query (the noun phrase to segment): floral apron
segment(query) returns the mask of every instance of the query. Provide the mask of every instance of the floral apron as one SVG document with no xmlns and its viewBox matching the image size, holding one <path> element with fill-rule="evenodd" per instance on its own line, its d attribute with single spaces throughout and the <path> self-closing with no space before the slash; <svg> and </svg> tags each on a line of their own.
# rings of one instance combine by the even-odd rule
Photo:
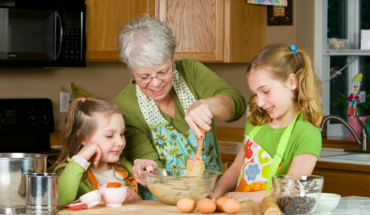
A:
<svg viewBox="0 0 370 215">
<path fill-rule="evenodd" d="M 243 158 L 243 165 L 239 174 L 236 192 L 251 192 L 255 191 L 266 190 L 266 196 L 271 186 L 271 177 L 277 174 L 281 168 L 283 163 L 281 163 L 286 146 L 291 134 L 297 118 L 300 112 L 299 111 L 295 118 L 284 131 L 280 139 L 276 153 L 273 158 L 257 143 L 253 139 L 258 132 L 265 124 L 261 126 L 257 126 L 249 133 L 249 137 L 246 133 L 245 136 L 244 143 L 244 147 L 245 154 Z"/>
<path fill-rule="evenodd" d="M 195 153 L 197 145 L 197 137 L 191 129 L 183 134 L 177 131 L 164 117 L 157 106 L 154 100 L 142 93 L 138 85 L 136 85 L 136 93 L 141 112 L 150 128 L 155 147 L 159 156 L 159 159 L 165 168 L 186 168 L 187 161 L 195 156 Z M 173 87 L 180 101 L 185 113 L 186 114 L 191 104 L 193 104 L 196 100 L 183 79 L 179 72 L 175 69 L 173 83 Z M 202 148 L 202 158 L 205 163 L 206 169 L 220 170 L 219 164 L 217 162 L 217 153 L 213 136 L 211 132 L 206 132 Z M 142 199 L 156 199 L 145 187 L 141 193 Z"/>
</svg>

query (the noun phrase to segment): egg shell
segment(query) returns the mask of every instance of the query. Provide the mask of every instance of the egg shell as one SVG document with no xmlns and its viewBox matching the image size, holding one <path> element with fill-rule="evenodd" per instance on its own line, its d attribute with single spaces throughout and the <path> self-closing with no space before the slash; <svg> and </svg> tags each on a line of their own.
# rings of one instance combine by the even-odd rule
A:
<svg viewBox="0 0 370 215">
<path fill-rule="evenodd" d="M 228 214 L 233 214 L 237 213 L 241 210 L 241 206 L 240 204 L 237 200 L 233 199 L 227 199 L 229 200 L 225 200 L 222 206 L 224 211 Z"/>
<path fill-rule="evenodd" d="M 230 199 L 230 197 L 226 196 L 221 196 L 223 197 L 219 197 L 216 201 L 216 203 L 217 211 L 224 212 L 223 208 L 222 206 L 224 201 L 228 199 Z"/>
<path fill-rule="evenodd" d="M 196 208 L 196 204 L 194 200 L 189 198 L 180 198 L 182 199 L 178 200 L 177 205 L 178 210 L 183 213 L 191 213 Z"/>
<path fill-rule="evenodd" d="M 197 204 L 197 208 L 200 212 L 204 214 L 208 214 L 213 213 L 216 209 L 216 203 L 214 202 L 210 199 L 206 198 L 201 198 L 203 199 L 198 200 Z"/>
</svg>

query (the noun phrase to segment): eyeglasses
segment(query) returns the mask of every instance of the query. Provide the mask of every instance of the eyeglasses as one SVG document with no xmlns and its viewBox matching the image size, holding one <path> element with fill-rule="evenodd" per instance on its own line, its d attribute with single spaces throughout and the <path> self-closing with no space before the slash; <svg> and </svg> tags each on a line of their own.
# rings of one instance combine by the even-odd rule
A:
<svg viewBox="0 0 370 215">
<path fill-rule="evenodd" d="M 139 82 L 145 84 L 150 82 L 154 79 L 153 78 L 159 79 L 157 80 L 162 80 L 169 77 L 172 72 L 173 72 L 172 67 L 173 69 L 173 65 L 170 65 L 172 66 L 168 69 L 167 70 L 156 73 L 156 76 L 154 77 L 147 75 L 139 77 L 136 76 L 137 80 L 137 82 Z"/>
</svg>

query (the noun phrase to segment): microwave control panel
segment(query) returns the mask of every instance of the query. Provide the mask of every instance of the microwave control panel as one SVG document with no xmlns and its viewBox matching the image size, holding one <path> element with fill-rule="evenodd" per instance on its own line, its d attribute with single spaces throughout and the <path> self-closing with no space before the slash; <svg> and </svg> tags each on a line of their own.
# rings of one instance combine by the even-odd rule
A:
<svg viewBox="0 0 370 215">
<path fill-rule="evenodd" d="M 78 12 L 67 12 L 63 15 L 65 15 L 65 20 L 64 41 L 65 41 L 64 46 L 65 47 L 64 52 L 65 59 L 69 60 L 80 61 L 82 58 L 83 51 L 81 50 L 83 46 L 82 41 L 83 43 L 83 29 L 82 14 Z"/>
</svg>

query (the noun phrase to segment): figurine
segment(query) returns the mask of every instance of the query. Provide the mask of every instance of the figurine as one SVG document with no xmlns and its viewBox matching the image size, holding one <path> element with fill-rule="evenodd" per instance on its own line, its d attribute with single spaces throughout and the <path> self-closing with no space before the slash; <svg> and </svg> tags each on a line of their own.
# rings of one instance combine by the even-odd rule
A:
<svg viewBox="0 0 370 215">
<path fill-rule="evenodd" d="M 333 43 L 333 50 L 334 52 L 337 48 L 338 47 L 339 47 L 339 51 L 341 51 L 344 46 L 344 41 L 339 41 L 339 42 L 335 39 L 337 38 L 331 38 L 330 43 Z"/>
<path fill-rule="evenodd" d="M 363 74 L 361 73 L 359 73 L 355 75 L 352 80 L 352 92 L 348 98 L 349 105 L 349 109 L 348 114 L 350 116 L 354 116 L 354 114 L 356 107 L 357 104 L 360 99 L 360 97 L 358 94 L 361 85 Z"/>
</svg>

